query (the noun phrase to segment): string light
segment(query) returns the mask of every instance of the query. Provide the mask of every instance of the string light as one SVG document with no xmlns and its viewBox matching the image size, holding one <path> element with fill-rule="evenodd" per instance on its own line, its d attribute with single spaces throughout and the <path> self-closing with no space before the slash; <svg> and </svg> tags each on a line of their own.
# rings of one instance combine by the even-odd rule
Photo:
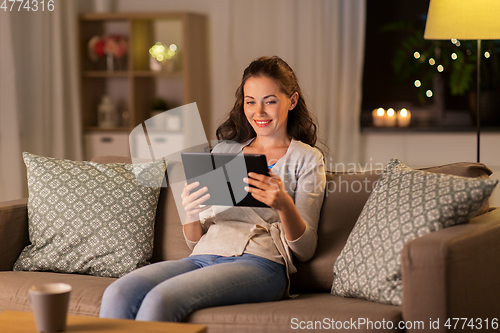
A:
<svg viewBox="0 0 500 333">
<path fill-rule="evenodd" d="M 435 60 L 432 58 L 429 59 L 429 64 L 431 65 L 435 65 Z"/>
<path fill-rule="evenodd" d="M 433 94 L 432 90 L 427 90 L 426 92 L 426 96 L 430 98 L 431 96 L 432 98 Z"/>
<path fill-rule="evenodd" d="M 416 51 L 415 53 L 414 51 L 414 57 L 415 59 L 419 59 L 420 57 L 420 53 Z"/>
<path fill-rule="evenodd" d="M 419 80 L 415 80 L 414 83 L 415 87 L 419 88 L 421 85 L 421 81 Z"/>
<path fill-rule="evenodd" d="M 438 72 L 443 72 L 444 71 L 444 67 L 442 65 L 438 65 L 437 68 Z"/>
<path fill-rule="evenodd" d="M 451 56 L 452 60 L 456 60 L 458 57 L 456 53 L 452 53 Z"/>
<path fill-rule="evenodd" d="M 485 59 L 486 58 L 490 58 L 490 54 L 487 50 L 484 54 Z"/>
<path fill-rule="evenodd" d="M 156 44 L 149 49 L 149 54 L 150 52 L 151 56 L 155 58 L 160 62 L 164 60 L 165 52 L 165 46 L 160 43 L 162 42 L 157 42 Z"/>
<path fill-rule="evenodd" d="M 171 44 L 167 49 L 161 42 L 157 42 L 156 44 L 149 49 L 149 54 L 150 52 L 151 56 L 157 59 L 157 61 L 161 62 L 165 60 L 166 59 L 171 59 L 175 56 L 177 48 L 176 44 Z"/>
</svg>

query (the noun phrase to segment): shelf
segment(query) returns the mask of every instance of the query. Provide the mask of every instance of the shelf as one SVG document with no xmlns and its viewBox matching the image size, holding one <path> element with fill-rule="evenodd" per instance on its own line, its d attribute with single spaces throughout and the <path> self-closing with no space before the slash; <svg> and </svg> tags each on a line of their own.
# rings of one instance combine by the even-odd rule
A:
<svg viewBox="0 0 500 333">
<path fill-rule="evenodd" d="M 144 13 L 137 12 L 133 13 L 129 12 L 117 12 L 115 13 L 90 13 L 80 14 L 80 20 L 85 21 L 102 21 L 125 20 L 140 20 L 169 19 L 178 19 L 185 18 L 190 13 L 182 12 L 166 12 L 168 13 L 160 12 L 142 12 Z"/>
<path fill-rule="evenodd" d="M 170 72 L 159 72 L 143 70 L 144 71 L 85 71 L 82 73 L 83 77 L 90 78 L 102 78 L 125 77 L 156 77 L 177 78 L 182 78 L 182 73 L 181 71 L 169 73 Z"/>
<path fill-rule="evenodd" d="M 182 73 L 181 71 L 168 73 L 170 72 L 157 71 L 159 72 L 154 71 L 150 71 L 144 70 L 146 71 L 133 71 L 132 74 L 133 77 L 157 77 L 178 78 L 182 78 Z"/>
<path fill-rule="evenodd" d="M 472 121 L 471 113 L 467 110 L 443 110 L 439 112 L 435 112 L 435 114 L 442 114 L 439 118 L 435 115 L 433 119 L 428 116 L 422 119 L 422 111 L 412 107 L 412 122 L 409 127 L 375 127 L 372 122 L 372 118 L 371 111 L 367 110 L 363 110 L 361 114 L 360 129 L 361 133 L 433 133 L 437 133 L 441 132 L 446 133 L 458 133 L 477 132 L 476 126 Z M 500 132 L 500 124 L 481 121 L 481 132 Z M 432 112 L 426 113 L 432 115 Z"/>
<path fill-rule="evenodd" d="M 437 132 L 435 133 L 444 132 L 448 133 L 453 132 L 464 133 L 468 132 L 473 133 L 477 132 L 476 127 L 468 126 L 439 126 L 421 126 L 399 127 L 376 127 L 372 126 L 366 127 L 361 127 L 361 133 L 381 133 L 385 134 L 390 133 L 428 133 Z M 490 126 L 481 126 L 481 133 L 486 132 L 500 132 L 500 127 Z"/>
<path fill-rule="evenodd" d="M 78 31 L 81 93 L 81 108 L 83 131 L 88 137 L 120 137 L 122 142 L 136 126 L 151 118 L 152 103 L 159 97 L 167 100 L 172 107 L 197 102 L 204 128 L 211 128 L 210 124 L 208 64 L 207 20 L 206 16 L 189 12 L 147 13 L 124 13 L 91 13 L 79 15 L 79 27 Z M 88 55 L 88 42 L 94 36 L 102 36 L 114 34 L 127 36 L 129 40 L 129 50 L 123 57 L 114 61 L 115 71 L 107 71 L 107 60 L 104 56 L 93 62 Z M 178 49 L 175 72 L 161 71 L 157 72 L 150 69 L 150 55 L 148 51 L 157 41 L 165 45 L 176 44 Z M 124 112 L 128 114 L 126 126 L 111 128 L 99 128 L 99 105 L 104 95 L 108 95 L 116 108 L 118 118 L 122 119 Z M 96 140 L 86 140 L 86 159 L 92 159 L 95 152 L 102 152 L 101 147 L 109 147 L 109 143 Z"/>
<path fill-rule="evenodd" d="M 88 126 L 83 128 L 84 132 L 130 132 L 131 130 L 130 128 L 126 127 L 105 128 L 102 127 L 92 126 Z"/>
<path fill-rule="evenodd" d="M 128 77 L 131 73 L 127 71 L 85 71 L 82 73 L 83 77 L 92 78 L 103 78 L 122 77 Z"/>
</svg>

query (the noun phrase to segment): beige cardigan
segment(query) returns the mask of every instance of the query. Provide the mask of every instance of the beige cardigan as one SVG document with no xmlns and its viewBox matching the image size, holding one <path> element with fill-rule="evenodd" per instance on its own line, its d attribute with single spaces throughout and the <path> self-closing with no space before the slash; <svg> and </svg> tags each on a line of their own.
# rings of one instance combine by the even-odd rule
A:
<svg viewBox="0 0 500 333">
<path fill-rule="evenodd" d="M 186 237 L 186 242 L 193 251 L 191 255 L 208 254 L 227 256 L 237 256 L 247 253 L 257 255 L 282 264 L 286 264 L 288 275 L 297 271 L 292 263 L 291 250 L 300 261 L 307 261 L 313 256 L 317 243 L 317 228 L 324 195 L 325 186 L 326 182 L 323 157 L 319 150 L 296 140 L 292 140 L 285 155 L 272 167 L 272 171 L 280 177 L 288 193 L 293 200 L 306 226 L 304 233 L 297 239 L 293 241 L 286 240 L 280 220 L 278 212 L 273 208 L 243 207 L 213 206 L 200 214 L 200 220 L 204 228 L 205 233 L 198 242 L 191 242 Z M 220 153 L 238 153 L 254 139 L 243 144 L 221 142 L 214 147 L 213 152 Z"/>
</svg>

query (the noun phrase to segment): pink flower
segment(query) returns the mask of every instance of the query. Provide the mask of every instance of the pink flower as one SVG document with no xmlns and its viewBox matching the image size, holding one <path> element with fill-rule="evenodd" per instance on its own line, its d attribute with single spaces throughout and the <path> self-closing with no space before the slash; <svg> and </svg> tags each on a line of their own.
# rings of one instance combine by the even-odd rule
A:
<svg viewBox="0 0 500 333">
<path fill-rule="evenodd" d="M 99 36 L 94 36 L 89 40 L 88 45 L 88 54 L 91 60 L 96 61 L 98 60 L 98 58 L 104 55 L 104 44 Z"/>
<path fill-rule="evenodd" d="M 111 54 L 117 57 L 122 57 L 128 50 L 129 45 L 128 40 L 125 36 L 115 35 L 107 35 L 102 37 L 96 36 L 91 38 L 88 44 L 89 56 L 92 60 L 97 61 L 98 57 L 101 57 L 107 54 Z"/>
<path fill-rule="evenodd" d="M 105 47 L 104 45 L 104 50 L 106 54 L 112 54 L 114 55 L 118 47 L 118 44 L 116 38 L 113 36 L 105 36 L 104 39 Z"/>
<path fill-rule="evenodd" d="M 120 38 L 118 41 L 116 50 L 115 51 L 114 55 L 119 58 L 121 57 L 127 52 L 128 48 L 128 40 L 125 38 Z"/>
<path fill-rule="evenodd" d="M 104 56 L 105 52 L 104 51 L 104 41 L 101 39 L 95 43 L 94 46 L 94 51 L 96 55 L 100 57 Z"/>
</svg>

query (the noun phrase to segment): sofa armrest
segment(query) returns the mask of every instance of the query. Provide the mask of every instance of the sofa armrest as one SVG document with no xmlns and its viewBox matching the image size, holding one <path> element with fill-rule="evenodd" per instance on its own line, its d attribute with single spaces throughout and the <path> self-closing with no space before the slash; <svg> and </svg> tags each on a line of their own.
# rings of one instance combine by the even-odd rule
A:
<svg viewBox="0 0 500 333">
<path fill-rule="evenodd" d="M 408 321 L 423 321 L 428 328 L 430 319 L 439 321 L 440 329 L 432 332 L 445 332 L 444 324 L 448 318 L 478 318 L 489 319 L 498 318 L 500 311 L 500 279 L 500 208 L 491 208 L 489 212 L 471 219 L 469 223 L 440 230 L 415 239 L 405 245 L 401 253 L 403 285 L 403 320 Z"/>
<path fill-rule="evenodd" d="M 21 252 L 24 247 L 29 244 L 28 224 L 27 203 L 27 199 L 18 199 L 20 200 L 9 201 L 0 203 L 0 271 L 10 271 Z"/>
</svg>

